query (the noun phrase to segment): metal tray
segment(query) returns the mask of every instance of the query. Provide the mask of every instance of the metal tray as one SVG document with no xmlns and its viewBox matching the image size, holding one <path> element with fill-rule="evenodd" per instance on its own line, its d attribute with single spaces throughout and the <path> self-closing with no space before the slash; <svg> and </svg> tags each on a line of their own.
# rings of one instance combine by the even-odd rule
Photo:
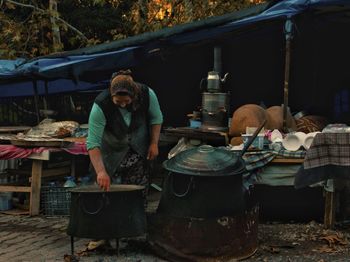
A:
<svg viewBox="0 0 350 262">
<path fill-rule="evenodd" d="M 68 147 L 73 144 L 73 143 L 69 141 L 59 140 L 35 140 L 17 139 L 13 139 L 12 141 L 11 139 L 11 144 L 16 146 L 23 147 L 55 147 L 64 148 Z"/>
</svg>

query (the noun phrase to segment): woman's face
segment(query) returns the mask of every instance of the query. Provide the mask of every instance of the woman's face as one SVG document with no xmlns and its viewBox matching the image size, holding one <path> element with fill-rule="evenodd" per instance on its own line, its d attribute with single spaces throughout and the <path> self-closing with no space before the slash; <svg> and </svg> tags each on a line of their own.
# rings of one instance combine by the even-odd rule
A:
<svg viewBox="0 0 350 262">
<path fill-rule="evenodd" d="M 118 106 L 122 108 L 124 108 L 131 104 L 133 100 L 132 99 L 130 96 L 126 95 L 113 95 L 112 98 L 113 103 Z"/>
</svg>

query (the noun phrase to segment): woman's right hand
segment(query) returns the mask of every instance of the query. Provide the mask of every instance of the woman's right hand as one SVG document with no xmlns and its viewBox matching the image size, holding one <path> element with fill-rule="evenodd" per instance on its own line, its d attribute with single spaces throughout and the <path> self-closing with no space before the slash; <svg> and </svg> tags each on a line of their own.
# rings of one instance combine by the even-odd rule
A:
<svg viewBox="0 0 350 262">
<path fill-rule="evenodd" d="M 101 172 L 97 174 L 97 182 L 101 189 L 106 190 L 104 191 L 109 191 L 111 182 L 110 176 L 105 172 Z"/>
</svg>

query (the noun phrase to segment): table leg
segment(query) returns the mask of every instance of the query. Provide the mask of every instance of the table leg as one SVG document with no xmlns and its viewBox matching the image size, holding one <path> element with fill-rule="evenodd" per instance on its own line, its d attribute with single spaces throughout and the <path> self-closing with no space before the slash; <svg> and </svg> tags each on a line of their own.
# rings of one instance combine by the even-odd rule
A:
<svg viewBox="0 0 350 262">
<path fill-rule="evenodd" d="M 74 154 L 73 156 L 71 156 L 70 160 L 71 162 L 70 166 L 71 170 L 70 175 L 71 176 L 75 178 L 76 178 L 75 175 L 76 166 Z"/>
<path fill-rule="evenodd" d="M 29 212 L 30 216 L 32 216 L 39 215 L 40 207 L 40 192 L 41 186 L 42 168 L 43 162 L 44 161 L 40 160 L 33 159 L 32 168 L 31 192 L 30 197 L 30 208 Z"/>
<path fill-rule="evenodd" d="M 325 191 L 325 205 L 324 222 L 324 226 L 326 229 L 330 229 L 333 228 L 335 221 L 335 213 L 336 203 L 335 192 L 331 192 Z"/>
</svg>

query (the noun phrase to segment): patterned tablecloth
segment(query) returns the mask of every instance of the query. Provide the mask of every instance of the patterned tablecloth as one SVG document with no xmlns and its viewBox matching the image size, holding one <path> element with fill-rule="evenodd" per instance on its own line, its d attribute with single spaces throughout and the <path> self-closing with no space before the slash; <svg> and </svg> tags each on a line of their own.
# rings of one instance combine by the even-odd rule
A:
<svg viewBox="0 0 350 262">
<path fill-rule="evenodd" d="M 29 156 L 34 153 L 41 153 L 46 150 L 55 151 L 64 151 L 70 154 L 76 155 L 80 155 L 81 154 L 86 155 L 88 154 L 85 143 L 81 143 L 77 142 L 72 144 L 70 147 L 64 148 L 59 148 L 39 147 L 27 148 L 19 147 L 12 145 L 0 145 L 0 159 L 3 160 L 22 158 L 25 158 Z"/>
<path fill-rule="evenodd" d="M 350 179 L 350 133 L 318 133 L 314 139 L 310 148 L 306 153 L 303 165 L 296 175 L 295 180 L 295 187 L 300 188 L 329 179 Z"/>
<path fill-rule="evenodd" d="M 250 171 L 263 167 L 266 165 L 276 157 L 291 158 L 303 159 L 305 156 L 306 152 L 305 150 L 291 151 L 290 151 L 282 149 L 278 151 L 270 150 L 246 152 L 243 156 L 243 160 L 245 161 L 246 167 L 247 170 Z"/>
<path fill-rule="evenodd" d="M 246 152 L 243 156 L 244 161 L 248 172 L 243 175 L 243 185 L 244 189 L 248 190 L 251 186 L 257 183 L 262 181 L 262 171 L 275 157 L 279 157 L 291 159 L 292 158 L 303 159 L 305 155 L 305 150 L 300 150 L 292 152 L 287 150 L 282 149 L 278 151 L 269 150 L 257 151 L 250 151 Z M 281 180 L 279 177 L 277 180 Z"/>
</svg>

